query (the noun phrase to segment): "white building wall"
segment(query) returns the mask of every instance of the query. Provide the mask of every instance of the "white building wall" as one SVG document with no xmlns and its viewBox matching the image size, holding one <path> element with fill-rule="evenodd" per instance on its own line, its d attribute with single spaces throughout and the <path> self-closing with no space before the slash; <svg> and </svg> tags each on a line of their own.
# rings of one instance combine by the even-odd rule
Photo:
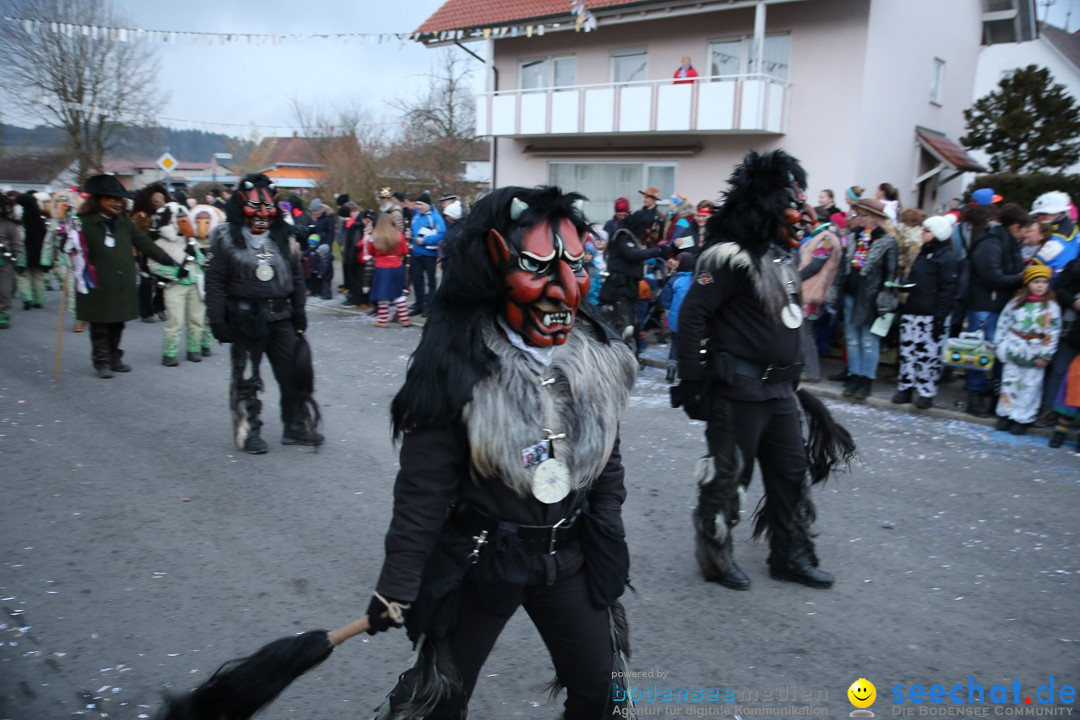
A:
<svg viewBox="0 0 1080 720">
<path fill-rule="evenodd" d="M 859 118 L 856 142 L 859 150 L 853 182 L 865 187 L 871 196 L 880 183 L 889 182 L 898 188 L 902 206 L 917 205 L 917 189 L 915 185 L 917 152 L 915 126 L 922 126 L 945 134 L 956 141 L 964 132 L 963 112 L 970 104 L 981 37 L 982 3 L 978 0 L 905 0 L 901 2 L 873 0 L 870 12 L 865 75 L 860 89 Z M 929 101 L 935 57 L 945 61 L 944 82 L 940 106 Z M 926 206 L 942 204 L 949 198 L 960 194 L 964 182 L 959 178 L 940 188 L 936 201 L 926 200 Z"/>
<path fill-rule="evenodd" d="M 766 33 L 792 32 L 789 78 L 792 87 L 786 134 L 651 134 L 622 137 L 603 135 L 497 140 L 495 185 L 518 184 L 528 186 L 548 181 L 548 162 L 669 162 L 677 164 L 676 189 L 693 200 L 718 197 L 734 165 L 751 149 L 764 151 L 781 147 L 800 159 L 808 171 L 810 198 L 826 187 L 835 190 L 839 201 L 846 186 L 859 183 L 870 191 L 883 181 L 900 187 L 904 205 L 915 204 L 916 125 L 922 125 L 956 138 L 963 133 L 962 110 L 969 105 L 981 30 L 981 0 L 817 0 L 767 6 Z M 753 11 L 731 10 L 680 18 L 607 26 L 588 34 L 556 33 L 540 38 L 498 40 L 494 50 L 501 90 L 518 88 L 519 59 L 575 54 L 577 84 L 610 83 L 610 58 L 613 47 L 647 46 L 649 79 L 670 78 L 682 55 L 690 54 L 700 74 L 708 74 L 707 49 L 709 41 L 753 33 Z M 702 150 L 691 157 L 592 155 L 569 158 L 539 157 L 523 152 L 527 145 L 581 147 L 657 146 L 701 144 Z M 942 106 L 928 102 L 934 56 L 947 61 Z M 959 179 L 941 192 L 959 194 Z"/>
<path fill-rule="evenodd" d="M 1070 95 L 1080 103 L 1080 71 L 1063 57 L 1051 43 L 1041 37 L 1031 42 L 995 45 L 982 48 L 978 60 L 972 102 L 988 94 L 996 91 L 1005 71 L 1020 69 L 1032 64 L 1049 69 L 1055 83 L 1063 84 Z M 984 162 L 988 161 L 989 155 L 982 151 L 972 151 L 972 156 Z M 1066 173 L 1080 173 L 1080 162 L 1062 171 Z"/>
</svg>

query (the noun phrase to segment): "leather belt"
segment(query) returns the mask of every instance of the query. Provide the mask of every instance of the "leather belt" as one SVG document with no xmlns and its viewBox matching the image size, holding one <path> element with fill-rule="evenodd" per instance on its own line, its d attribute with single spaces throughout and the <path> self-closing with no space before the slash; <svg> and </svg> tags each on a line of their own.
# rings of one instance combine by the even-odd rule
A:
<svg viewBox="0 0 1080 720">
<path fill-rule="evenodd" d="M 292 308 L 287 298 L 270 298 L 272 299 L 260 300 L 235 299 L 236 307 L 240 310 L 246 312 L 265 305 L 270 313 L 281 313 Z"/>
<path fill-rule="evenodd" d="M 789 382 L 800 378 L 804 365 L 803 363 L 795 363 L 788 365 L 765 364 L 753 362 L 739 357 L 734 357 L 734 370 L 736 374 L 756 379 L 765 384 L 774 384 L 782 382 Z"/>
<path fill-rule="evenodd" d="M 450 519 L 451 524 L 461 533 L 478 540 L 478 546 L 481 537 L 486 542 L 491 542 L 497 532 L 514 535 L 518 538 L 526 552 L 554 554 L 576 540 L 578 536 L 579 525 L 578 521 L 584 508 L 580 507 L 551 526 L 540 526 L 522 525 L 499 520 L 471 507 L 467 507 L 454 513 Z"/>
</svg>

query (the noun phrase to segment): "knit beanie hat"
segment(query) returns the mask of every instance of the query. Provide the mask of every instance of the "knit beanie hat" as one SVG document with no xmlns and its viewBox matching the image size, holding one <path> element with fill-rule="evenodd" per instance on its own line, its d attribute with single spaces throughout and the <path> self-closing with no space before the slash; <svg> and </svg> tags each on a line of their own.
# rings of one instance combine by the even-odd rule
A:
<svg viewBox="0 0 1080 720">
<path fill-rule="evenodd" d="M 320 198 L 314 198 L 309 207 L 310 212 L 314 213 L 315 212 L 321 211 L 325 208 Z"/>
<path fill-rule="evenodd" d="M 1027 286 L 1033 279 L 1042 278 L 1051 279 L 1053 274 L 1052 270 L 1049 266 L 1043 265 L 1030 265 L 1025 267 L 1021 274 L 1023 284 Z"/>
<path fill-rule="evenodd" d="M 421 202 L 426 204 L 432 207 L 433 203 L 430 194 L 426 192 L 424 192 L 417 198 L 417 202 Z"/>
<path fill-rule="evenodd" d="M 615 212 L 630 212 L 630 203 L 628 199 L 624 197 L 620 197 L 616 199 L 614 206 Z"/>
<path fill-rule="evenodd" d="M 936 240 L 947 240 L 952 234 L 953 224 L 947 217 L 939 216 L 933 216 L 928 218 L 923 222 L 922 227 L 933 235 Z"/>
<path fill-rule="evenodd" d="M 316 251 L 320 256 L 324 256 L 328 255 L 331 251 L 330 246 L 326 244 L 322 244 L 318 246 Z"/>
</svg>

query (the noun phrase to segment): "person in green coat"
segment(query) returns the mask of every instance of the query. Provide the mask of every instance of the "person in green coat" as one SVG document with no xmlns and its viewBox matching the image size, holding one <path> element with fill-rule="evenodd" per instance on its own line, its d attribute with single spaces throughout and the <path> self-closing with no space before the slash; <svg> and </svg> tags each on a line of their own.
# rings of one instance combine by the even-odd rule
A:
<svg viewBox="0 0 1080 720">
<path fill-rule="evenodd" d="M 125 200 L 131 195 L 113 175 L 98 175 L 87 179 L 83 190 L 90 195 L 79 209 L 83 249 L 91 280 L 87 293 L 80 292 L 76 301 L 77 316 L 82 320 L 89 322 L 93 364 L 99 378 L 112 378 L 115 372 L 128 372 L 132 369 L 122 361 L 123 351 L 119 348 L 125 322 L 139 317 L 136 267 L 133 255 L 133 246 L 162 265 L 171 266 L 176 264 L 174 260 L 136 227 L 126 212 Z"/>
</svg>

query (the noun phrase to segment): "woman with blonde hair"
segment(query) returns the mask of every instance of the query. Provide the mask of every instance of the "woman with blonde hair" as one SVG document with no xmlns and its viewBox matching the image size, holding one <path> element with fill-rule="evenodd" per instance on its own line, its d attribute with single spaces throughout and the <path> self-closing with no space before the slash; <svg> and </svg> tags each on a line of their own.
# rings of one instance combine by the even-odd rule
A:
<svg viewBox="0 0 1080 720">
<path fill-rule="evenodd" d="M 394 302 L 398 320 L 403 327 L 411 326 L 409 316 L 406 295 L 406 262 L 408 255 L 408 245 L 403 234 L 395 228 L 391 216 L 386 213 L 380 213 L 373 232 L 365 237 L 364 254 L 372 258 L 374 267 L 369 299 L 377 308 L 377 316 L 376 327 L 388 328 L 390 317 L 389 303 Z"/>
</svg>

